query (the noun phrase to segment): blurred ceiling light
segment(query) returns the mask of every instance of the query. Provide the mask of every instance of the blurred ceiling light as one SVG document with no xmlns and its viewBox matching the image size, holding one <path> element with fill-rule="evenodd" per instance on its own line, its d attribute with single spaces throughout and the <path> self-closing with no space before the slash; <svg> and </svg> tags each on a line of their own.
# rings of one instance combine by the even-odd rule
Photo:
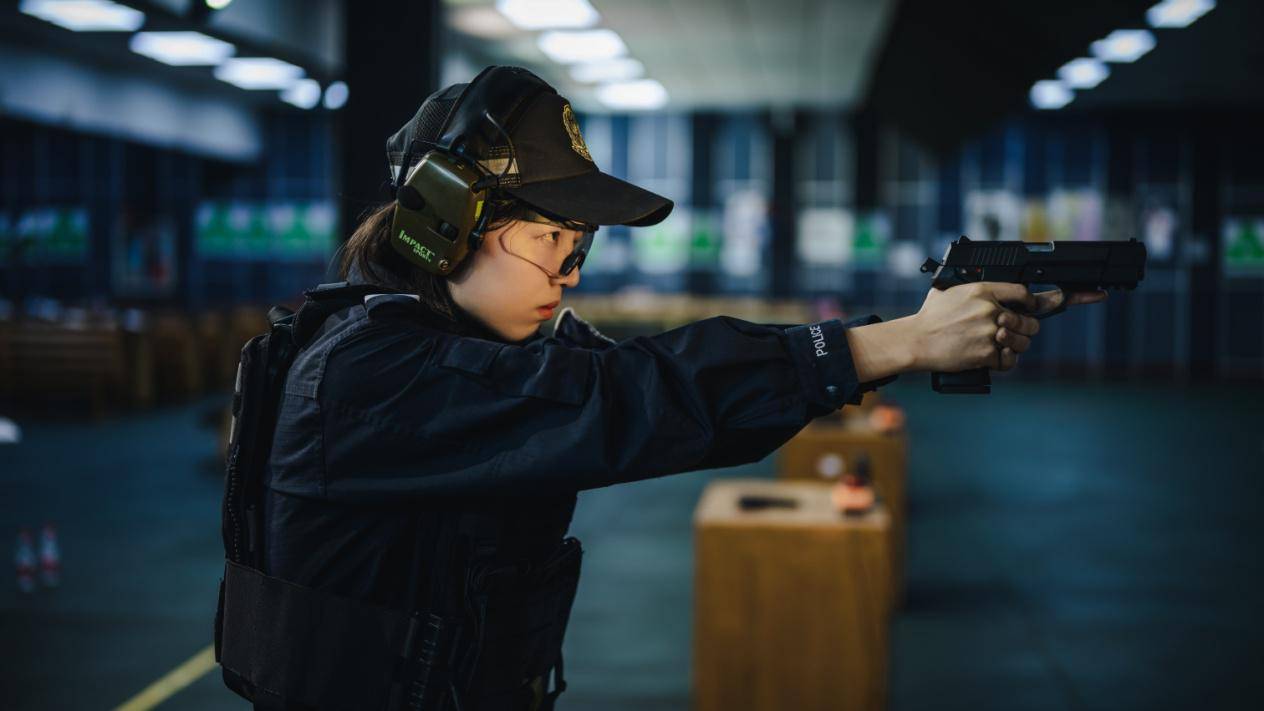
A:
<svg viewBox="0 0 1264 711">
<path fill-rule="evenodd" d="M 598 87 L 596 93 L 598 100 L 609 108 L 619 110 L 651 110 L 661 108 L 668 102 L 668 95 L 662 84 L 651 78 L 634 81 L 609 83 Z"/>
<path fill-rule="evenodd" d="M 1056 80 L 1043 80 L 1035 83 L 1030 92 L 1030 99 L 1033 106 L 1039 109 L 1059 109 L 1070 103 L 1073 98 L 1073 93 L 1063 82 Z"/>
<path fill-rule="evenodd" d="M 642 63 L 635 59 L 628 57 L 624 58 L 577 64 L 570 69 L 570 77 L 579 83 L 591 83 L 634 80 L 644 74 L 644 67 Z"/>
<path fill-rule="evenodd" d="M 1091 48 L 1092 55 L 1105 62 L 1128 63 L 1133 62 L 1154 48 L 1156 41 L 1154 35 L 1147 30 L 1116 30 L 1105 38 L 1092 43 Z"/>
<path fill-rule="evenodd" d="M 304 76 L 304 70 L 300 67 L 277 59 L 266 57 L 253 57 L 249 58 L 229 58 L 215 68 L 214 74 L 216 78 L 244 89 L 256 90 L 271 89 L 286 89 Z"/>
<path fill-rule="evenodd" d="M 228 6 L 233 0 L 205 0 L 207 7 L 213 10 L 221 10 Z"/>
<path fill-rule="evenodd" d="M 1215 8 L 1216 4 L 1214 0 L 1164 0 L 1149 9 L 1146 14 L 1148 23 L 1154 28 L 1181 28 L 1186 27 L 1211 10 Z"/>
<path fill-rule="evenodd" d="M 22 0 L 19 7 L 21 13 L 30 15 L 73 31 L 134 31 L 143 25 L 146 16 L 141 11 L 106 0 Z"/>
<path fill-rule="evenodd" d="M 289 87 L 282 91 L 280 95 L 281 100 L 302 109 L 311 109 L 320 103 L 322 93 L 320 85 L 315 79 L 303 78 L 295 82 Z"/>
<path fill-rule="evenodd" d="M 472 5 L 450 8 L 448 18 L 448 24 L 457 31 L 470 36 L 486 39 L 502 39 L 518 34 L 518 30 L 499 12 L 494 7 L 483 5 Z"/>
<path fill-rule="evenodd" d="M 1097 59 L 1085 58 L 1079 58 L 1069 62 L 1058 70 L 1058 77 L 1069 87 L 1075 89 L 1090 89 L 1095 87 L 1111 74 L 1105 64 Z"/>
<path fill-rule="evenodd" d="M 575 31 L 553 31 L 540 34 L 536 44 L 542 52 L 555 62 L 565 64 L 612 59 L 625 55 L 627 49 L 620 37 L 614 31 L 606 29 Z"/>
<path fill-rule="evenodd" d="M 349 87 L 344 81 L 335 81 L 326 88 L 323 101 L 325 108 L 331 110 L 336 110 L 342 108 L 346 103 L 349 97 Z"/>
<path fill-rule="evenodd" d="M 526 30 L 567 29 L 587 28 L 596 25 L 600 18 L 596 10 L 585 0 L 497 0 L 495 8 L 518 28 Z"/>
<path fill-rule="evenodd" d="M 235 53 L 235 47 L 229 43 L 194 31 L 179 31 L 177 32 L 138 32 L 131 37 L 129 44 L 132 51 L 172 66 L 217 65 Z"/>
</svg>

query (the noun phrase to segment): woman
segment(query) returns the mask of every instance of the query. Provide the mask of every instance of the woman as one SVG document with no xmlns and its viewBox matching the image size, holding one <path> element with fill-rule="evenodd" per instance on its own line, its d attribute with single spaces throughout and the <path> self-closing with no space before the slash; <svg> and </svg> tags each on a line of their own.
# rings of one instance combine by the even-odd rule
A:
<svg viewBox="0 0 1264 711">
<path fill-rule="evenodd" d="M 1050 307 L 1056 296 L 1031 296 L 1020 285 L 984 284 L 930 292 L 918 314 L 886 323 L 874 318 L 794 326 L 759 325 L 723 316 L 655 335 L 614 343 L 563 309 L 549 338 L 539 332 L 580 279 L 583 258 L 599 224 L 654 224 L 671 212 L 671 202 L 597 171 L 566 101 L 525 69 L 490 68 L 472 82 L 436 93 L 388 143 L 388 155 L 401 191 L 420 144 L 477 160 L 491 186 L 482 231 L 460 263 L 441 276 L 397 249 L 394 221 L 418 196 L 383 205 L 365 219 L 345 247 L 344 276 L 353 284 L 376 284 L 383 291 L 330 317 L 299 354 L 287 378 L 270 463 L 264 518 L 268 574 L 351 600 L 429 615 L 423 655 L 403 661 L 393 678 L 415 699 L 414 708 L 548 709 L 561 689 L 561 640 L 578 575 L 579 543 L 565 537 L 578 490 L 760 460 L 817 417 L 828 414 L 905 371 L 1012 368 L 1039 328 L 1036 321 L 1001 305 L 1015 302 L 1031 312 Z M 495 117 L 480 104 L 516 91 L 511 107 Z"/>
</svg>

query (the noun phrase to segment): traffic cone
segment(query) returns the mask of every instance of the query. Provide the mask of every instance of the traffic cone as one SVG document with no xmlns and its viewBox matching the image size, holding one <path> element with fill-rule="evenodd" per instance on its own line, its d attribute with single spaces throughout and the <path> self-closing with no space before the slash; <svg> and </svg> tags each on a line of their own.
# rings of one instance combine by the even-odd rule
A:
<svg viewBox="0 0 1264 711">
<path fill-rule="evenodd" d="M 41 578 L 44 586 L 50 588 L 58 586 L 60 582 L 61 560 L 55 525 L 46 522 L 42 528 L 39 555 L 41 574 Z"/>
<path fill-rule="evenodd" d="M 29 529 L 23 527 L 18 533 L 15 551 L 15 560 L 18 589 L 23 593 L 33 593 L 36 587 L 35 578 L 35 572 L 36 560 L 32 535 Z"/>
</svg>

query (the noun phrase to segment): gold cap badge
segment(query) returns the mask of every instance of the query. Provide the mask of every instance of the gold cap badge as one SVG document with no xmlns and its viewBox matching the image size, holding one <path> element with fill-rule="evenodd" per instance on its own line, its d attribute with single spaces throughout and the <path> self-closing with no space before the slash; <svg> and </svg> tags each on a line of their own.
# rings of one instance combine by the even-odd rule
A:
<svg viewBox="0 0 1264 711">
<path fill-rule="evenodd" d="M 571 107 L 568 103 L 564 105 L 562 117 L 565 128 L 571 140 L 571 148 L 578 154 L 586 160 L 593 162 L 592 158 L 581 134 L 579 126 Z"/>
</svg>

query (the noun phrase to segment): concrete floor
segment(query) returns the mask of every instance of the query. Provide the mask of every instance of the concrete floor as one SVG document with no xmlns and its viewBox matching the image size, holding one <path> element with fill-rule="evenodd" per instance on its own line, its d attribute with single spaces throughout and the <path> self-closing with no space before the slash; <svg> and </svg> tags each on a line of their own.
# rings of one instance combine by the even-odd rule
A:
<svg viewBox="0 0 1264 711">
<path fill-rule="evenodd" d="M 1264 559 L 1258 552 L 1264 527 L 1259 509 L 1264 500 L 1264 388 L 1032 384 L 1000 379 L 990 398 L 937 396 L 921 378 L 907 378 L 887 391 L 909 410 L 911 449 L 908 602 L 894 622 L 891 709 L 1263 709 Z M 0 530 L 12 541 L 17 528 L 54 520 L 60 528 L 66 578 L 59 589 L 21 597 L 11 582 L 0 586 L 0 707 L 7 709 L 93 709 L 114 707 L 209 644 L 220 558 L 219 525 L 220 473 L 214 468 L 215 437 L 198 423 L 210 401 L 93 423 L 24 423 L 24 441 L 0 447 Z M 733 470 L 699 473 L 584 493 L 572 531 L 586 542 L 585 572 L 567 642 L 568 691 L 558 706 L 568 710 L 689 709 L 692 510 L 705 483 L 716 476 L 770 476 L 771 460 Z M 212 671 L 168 701 L 164 709 L 245 709 Z"/>
</svg>

